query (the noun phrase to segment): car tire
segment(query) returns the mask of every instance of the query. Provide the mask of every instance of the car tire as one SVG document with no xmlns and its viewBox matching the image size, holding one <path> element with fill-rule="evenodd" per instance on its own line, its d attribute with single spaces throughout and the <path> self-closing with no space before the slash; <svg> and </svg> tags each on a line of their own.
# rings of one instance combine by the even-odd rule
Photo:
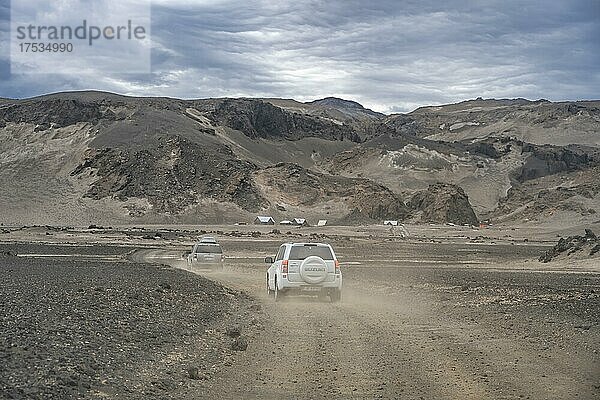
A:
<svg viewBox="0 0 600 400">
<path fill-rule="evenodd" d="M 279 289 L 277 284 L 277 280 L 275 278 L 274 285 L 274 292 L 273 297 L 276 303 L 282 301 L 283 296 L 283 292 L 280 290 Z"/>
<path fill-rule="evenodd" d="M 341 290 L 337 289 L 332 292 L 331 291 L 330 298 L 332 303 L 340 302 L 341 300 Z"/>
<path fill-rule="evenodd" d="M 327 292 L 324 290 L 323 290 L 319 292 L 318 296 L 317 296 L 319 301 L 323 302 L 327 300 Z"/>
<path fill-rule="evenodd" d="M 267 274 L 266 283 L 266 288 L 267 296 L 270 298 L 274 297 L 274 290 L 271 290 L 269 287 L 269 278 Z"/>
</svg>

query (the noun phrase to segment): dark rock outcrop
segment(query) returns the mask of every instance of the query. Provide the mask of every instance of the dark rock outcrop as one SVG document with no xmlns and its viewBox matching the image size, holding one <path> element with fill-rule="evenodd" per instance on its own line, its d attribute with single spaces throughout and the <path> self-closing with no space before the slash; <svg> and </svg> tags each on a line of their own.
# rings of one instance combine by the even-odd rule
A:
<svg viewBox="0 0 600 400">
<path fill-rule="evenodd" d="M 223 125 L 242 132 L 252 138 L 267 138 L 296 140 L 305 137 L 318 137 L 331 140 L 349 140 L 357 142 L 361 139 L 351 127 L 344 125 L 340 125 L 326 119 L 302 114 L 291 113 L 264 101 L 249 99 L 226 99 L 219 103 L 212 112 L 212 119 Z"/>
<path fill-rule="evenodd" d="M 227 327 L 226 330 L 226 335 L 232 338 L 240 337 L 242 332 L 242 330 L 241 326 L 236 324 L 237 325 L 232 325 Z"/>
<path fill-rule="evenodd" d="M 218 201 L 235 203 L 245 210 L 252 211 L 259 209 L 264 202 L 253 185 L 250 174 L 257 168 L 254 164 L 237 159 L 228 147 L 220 146 L 210 149 L 179 137 L 164 138 L 140 151 L 106 148 L 97 151 L 91 150 L 87 158 L 71 174 L 80 175 L 87 171 L 96 171 L 97 178 L 85 196 L 95 199 L 114 197 L 120 200 L 131 198 L 146 198 L 158 212 L 174 214 L 180 213 L 187 207 L 196 203 L 201 198 L 210 198 Z"/>
<path fill-rule="evenodd" d="M 88 102 L 75 99 L 34 99 L 7 105 L 0 107 L 0 120 L 16 123 L 30 123 L 42 127 L 37 130 L 45 130 L 51 126 L 58 127 L 68 126 L 80 122 L 88 122 L 94 124 L 98 123 L 100 119 L 115 120 L 116 118 L 113 112 L 103 107 L 98 102 Z"/>
<path fill-rule="evenodd" d="M 545 252 L 539 257 L 539 261 L 545 263 L 549 262 L 562 255 L 570 256 L 575 255 L 587 256 L 591 257 L 600 252 L 600 239 L 595 235 L 593 231 L 589 229 L 585 229 L 585 235 L 583 236 L 577 235 L 559 239 L 558 243 L 550 249 Z"/>
<path fill-rule="evenodd" d="M 239 337 L 235 337 L 231 343 L 231 349 L 235 351 L 246 351 L 249 343 L 247 338 L 240 336 Z"/>
<path fill-rule="evenodd" d="M 474 225 L 478 223 L 478 220 L 466 194 L 463 189 L 458 186 L 450 184 L 438 183 L 429 186 L 426 190 L 416 193 L 411 199 L 408 204 L 413 210 L 422 211 L 421 219 L 423 222 L 465 224 Z"/>
<path fill-rule="evenodd" d="M 546 145 L 542 146 L 526 143 L 523 144 L 522 152 L 531 154 L 521 169 L 517 179 L 520 182 L 562 172 L 570 172 L 598 165 L 600 162 L 597 155 L 593 155 L 588 151 L 580 146 L 573 145 L 561 147 Z"/>
</svg>

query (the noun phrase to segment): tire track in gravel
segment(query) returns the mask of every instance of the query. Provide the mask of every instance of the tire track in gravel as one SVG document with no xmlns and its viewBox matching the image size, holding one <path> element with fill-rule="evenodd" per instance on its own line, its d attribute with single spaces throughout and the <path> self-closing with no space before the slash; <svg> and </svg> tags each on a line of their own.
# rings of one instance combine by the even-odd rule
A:
<svg viewBox="0 0 600 400">
<path fill-rule="evenodd" d="M 339 304 L 322 303 L 312 298 L 286 299 L 280 303 L 274 304 L 266 297 L 259 271 L 241 272 L 210 273 L 208 277 L 235 289 L 244 290 L 264 301 L 265 314 L 272 318 L 264 337 L 256 338 L 251 349 L 243 355 L 236 368 L 227 371 L 212 386 L 219 389 L 214 392 L 228 398 L 260 398 L 264 399 L 287 398 L 357 398 L 415 398 L 446 395 L 449 399 L 469 392 L 464 387 L 468 379 L 457 377 L 462 391 L 450 393 L 432 383 L 440 380 L 420 361 L 423 357 L 421 352 L 414 353 L 422 339 L 414 339 L 414 329 L 420 325 L 411 324 L 406 335 L 399 333 L 407 327 L 391 330 L 390 318 L 399 319 L 402 326 L 412 319 L 420 318 L 425 306 L 418 304 L 419 312 L 414 308 L 414 298 L 393 304 L 394 312 L 383 305 L 386 300 L 362 291 L 347 290 L 347 300 Z M 479 386 L 472 398 L 480 398 L 485 391 Z M 162 258 L 165 252 L 146 256 Z M 475 382 L 468 382 L 471 389 L 478 386 Z M 460 387 L 455 383 L 452 387 Z"/>
<path fill-rule="evenodd" d="M 568 354 L 555 352 L 552 358 L 543 359 L 534 348 L 529 348 L 517 338 L 503 336 L 481 321 L 469 324 L 447 315 L 431 313 L 422 308 L 419 313 L 393 317 L 396 303 L 392 299 L 376 308 L 358 304 L 368 304 L 368 299 L 357 303 L 350 311 L 357 318 L 362 318 L 365 325 L 370 325 L 373 343 L 386 343 L 390 340 L 398 345 L 406 346 L 409 364 L 420 371 L 420 378 L 428 382 L 425 391 L 436 398 L 515 398 L 533 396 L 537 398 L 571 398 L 576 393 L 585 391 L 570 374 L 571 370 L 568 366 Z M 395 342 L 393 333 L 397 333 L 399 340 Z M 418 391 L 421 387 L 417 386 L 411 389 Z M 519 364 L 513 360 L 524 360 Z M 399 375 L 396 379 L 405 379 Z"/>
</svg>

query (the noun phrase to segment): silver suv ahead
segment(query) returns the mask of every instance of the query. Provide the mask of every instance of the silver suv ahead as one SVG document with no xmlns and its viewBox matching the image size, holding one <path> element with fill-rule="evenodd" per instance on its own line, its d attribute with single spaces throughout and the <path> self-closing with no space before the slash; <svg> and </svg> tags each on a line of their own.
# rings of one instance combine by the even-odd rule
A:
<svg viewBox="0 0 600 400">
<path fill-rule="evenodd" d="M 192 249 L 192 252 L 187 255 L 187 263 L 189 269 L 203 269 L 222 270 L 225 258 L 221 247 L 213 237 L 203 237 L 201 241 L 195 244 Z"/>
<path fill-rule="evenodd" d="M 341 301 L 342 276 L 339 263 L 332 248 L 329 244 L 317 243 L 284 243 L 280 248 L 275 258 L 265 257 L 265 263 L 270 264 L 266 276 L 267 293 L 279 301 L 283 295 L 294 294 L 317 294 L 321 299 L 329 296 L 332 302 Z"/>
</svg>

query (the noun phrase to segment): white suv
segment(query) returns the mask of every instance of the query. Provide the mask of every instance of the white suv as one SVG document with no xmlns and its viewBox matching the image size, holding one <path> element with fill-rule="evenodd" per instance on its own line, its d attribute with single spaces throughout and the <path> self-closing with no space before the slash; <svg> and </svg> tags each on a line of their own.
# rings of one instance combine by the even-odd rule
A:
<svg viewBox="0 0 600 400">
<path fill-rule="evenodd" d="M 315 243 L 285 243 L 280 247 L 275 259 L 271 257 L 266 257 L 264 262 L 270 265 L 266 275 L 266 282 L 267 292 L 278 302 L 283 295 L 292 294 L 316 294 L 323 299 L 328 295 L 333 303 L 341 300 L 342 277 L 339 263 L 332 248 L 329 244 Z"/>
<path fill-rule="evenodd" d="M 198 243 L 194 244 L 191 253 L 187 254 L 187 261 L 188 269 L 205 269 L 205 268 L 222 271 L 225 258 L 221 247 L 214 237 L 203 237 Z"/>
</svg>

